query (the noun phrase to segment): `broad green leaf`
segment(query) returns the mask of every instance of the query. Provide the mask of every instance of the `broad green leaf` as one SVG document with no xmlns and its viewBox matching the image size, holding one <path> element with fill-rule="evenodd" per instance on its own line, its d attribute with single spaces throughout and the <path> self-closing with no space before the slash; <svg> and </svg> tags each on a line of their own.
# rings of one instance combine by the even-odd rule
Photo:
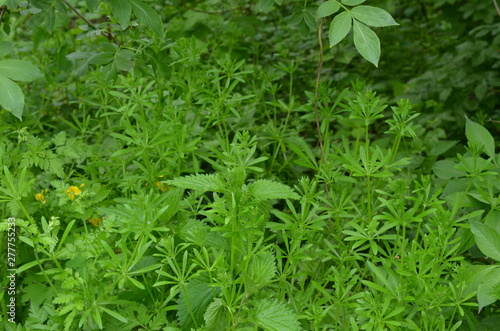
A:
<svg viewBox="0 0 500 331">
<path fill-rule="evenodd" d="M 485 224 L 479 223 L 480 222 L 471 221 L 471 230 L 474 235 L 477 245 L 483 254 L 495 260 L 500 262 L 500 234 L 493 228 Z"/>
<path fill-rule="evenodd" d="M 96 7 L 100 0 L 86 0 L 87 8 L 91 11 Z"/>
<path fill-rule="evenodd" d="M 380 56 L 381 51 L 380 46 L 380 41 L 378 37 L 373 30 L 364 24 L 354 20 L 354 42 L 355 46 L 358 51 L 365 59 L 373 64 L 378 68 L 378 63 Z"/>
<path fill-rule="evenodd" d="M 168 180 L 167 183 L 181 188 L 190 189 L 201 191 L 208 191 L 223 192 L 224 188 L 224 183 L 220 176 L 211 174 L 210 175 L 204 174 L 196 174 L 198 175 L 193 175 L 175 178 L 172 180 Z"/>
<path fill-rule="evenodd" d="M 272 7 L 274 3 L 274 0 L 259 0 L 257 4 L 257 9 L 259 12 L 262 11 L 266 10 Z"/>
<path fill-rule="evenodd" d="M 296 315 L 283 303 L 272 300 L 264 299 L 257 302 L 255 309 L 256 313 L 252 321 L 258 326 L 267 331 L 293 331 L 301 329 Z"/>
<path fill-rule="evenodd" d="M 56 15 L 55 14 L 55 8 L 52 6 L 48 8 L 46 12 L 46 18 L 45 22 L 47 30 L 49 34 L 52 34 L 54 28 Z"/>
<path fill-rule="evenodd" d="M 118 22 L 121 26 L 122 28 L 126 28 L 129 24 L 131 13 L 132 8 L 130 2 L 127 0 L 110 0 L 110 3 L 113 15 L 115 16 Z"/>
<path fill-rule="evenodd" d="M 125 50 L 121 49 L 115 54 L 115 58 L 114 61 L 116 65 L 118 70 L 131 71 L 133 68 L 133 63 L 134 53 L 128 50 Z"/>
<path fill-rule="evenodd" d="M 319 7 L 316 14 L 317 18 L 322 18 L 328 16 L 329 16 L 335 13 L 340 9 L 340 5 L 337 1 L 333 0 L 328 0 L 330 1 L 325 2 L 319 6 Z"/>
<path fill-rule="evenodd" d="M 156 11 L 150 6 L 141 1 L 137 0 L 129 0 L 131 5 L 132 5 L 132 9 L 138 20 L 142 23 L 148 26 L 159 38 L 163 39 L 163 25 L 160 17 Z"/>
<path fill-rule="evenodd" d="M 351 29 L 352 23 L 352 19 L 351 15 L 347 12 L 343 12 L 337 15 L 336 15 L 331 24 L 329 28 L 329 39 L 330 47 L 334 46 L 345 38 Z"/>
<path fill-rule="evenodd" d="M 432 168 L 433 171 L 436 176 L 443 179 L 449 179 L 453 178 L 462 177 L 466 175 L 467 174 L 465 171 L 458 169 L 455 167 L 456 163 L 450 160 L 442 160 L 435 162 Z"/>
<path fill-rule="evenodd" d="M 304 21 L 311 30 L 316 30 L 318 26 L 317 25 L 316 19 L 314 16 L 314 11 L 311 12 L 311 10 L 307 9 L 304 12 Z"/>
<path fill-rule="evenodd" d="M 227 324 L 226 321 L 226 311 L 227 309 L 221 299 L 215 298 L 213 302 L 208 306 L 204 314 L 204 318 L 207 330 L 208 331 L 215 331 L 224 330 Z"/>
<path fill-rule="evenodd" d="M 247 269 L 243 274 L 244 281 L 246 290 L 253 293 L 263 287 L 268 285 L 272 280 L 275 275 L 277 270 L 274 257 L 272 253 L 268 251 L 264 252 L 260 252 L 252 257 L 252 259 Z"/>
<path fill-rule="evenodd" d="M 11 42 L 4 41 L 0 41 L 0 58 L 2 58 L 4 57 L 11 52 L 15 44 Z"/>
<path fill-rule="evenodd" d="M 29 82 L 43 77 L 43 75 L 39 69 L 30 62 L 22 60 L 2 60 L 0 63 L 0 74 L 6 77 L 16 81 L 20 81 Z"/>
<path fill-rule="evenodd" d="M 444 153 L 454 146 L 459 142 L 457 141 L 437 141 L 439 142 L 435 142 L 430 146 L 430 150 L 427 154 L 431 156 L 438 156 Z"/>
<path fill-rule="evenodd" d="M 387 26 L 398 25 L 398 24 L 392 17 L 389 13 L 382 9 L 376 7 L 363 5 L 355 7 L 351 11 L 351 15 L 356 19 L 368 25 L 376 27 L 383 27 Z"/>
<path fill-rule="evenodd" d="M 488 273 L 479 279 L 480 282 L 477 288 L 478 307 L 480 311 L 486 306 L 495 302 L 500 299 L 499 295 L 495 293 L 494 289 L 500 287 L 500 270 L 499 266 L 492 266 L 492 270 Z"/>
<path fill-rule="evenodd" d="M 301 197 L 293 191 L 293 189 L 286 185 L 281 183 L 263 179 L 259 179 L 261 180 L 257 180 L 248 186 L 249 191 L 252 196 L 257 200 L 278 199 L 298 199 Z"/>
<path fill-rule="evenodd" d="M 495 143 L 494 139 L 487 129 L 475 122 L 470 120 L 466 115 L 466 135 L 468 142 L 482 148 L 485 154 L 494 159 L 495 155 Z"/>
<path fill-rule="evenodd" d="M 190 281 L 181 292 L 178 302 L 177 309 L 177 316 L 181 325 L 182 325 L 183 330 L 189 330 L 192 328 L 198 328 L 204 323 L 204 314 L 209 304 L 213 299 L 216 292 L 214 288 L 210 286 L 208 276 L 202 275 Z"/>
<path fill-rule="evenodd" d="M 11 113 L 22 121 L 22 116 L 24 105 L 24 95 L 21 89 L 18 85 L 8 78 L 0 75 L 0 106 L 11 112 Z"/>
<path fill-rule="evenodd" d="M 111 63 L 114 59 L 114 53 L 113 53 L 103 52 L 105 53 L 101 53 L 91 56 L 88 63 L 100 65 L 105 65 Z"/>
<path fill-rule="evenodd" d="M 345 5 L 351 6 L 355 6 L 360 4 L 366 1 L 364 0 L 342 0 L 342 3 Z"/>
</svg>

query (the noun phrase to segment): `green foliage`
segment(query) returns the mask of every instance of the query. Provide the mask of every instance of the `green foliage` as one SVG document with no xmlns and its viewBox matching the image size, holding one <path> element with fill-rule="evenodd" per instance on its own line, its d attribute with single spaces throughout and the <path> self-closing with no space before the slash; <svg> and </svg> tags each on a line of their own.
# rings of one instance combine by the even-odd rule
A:
<svg viewBox="0 0 500 331">
<path fill-rule="evenodd" d="M 332 0 L 319 2 L 290 0 L 169 2 L 153 0 L 21 1 L 0 1 L 0 78 L 8 87 L 0 90 L 3 121 L 0 130 L 1 270 L 7 269 L 6 243 L 12 237 L 8 218 L 16 218 L 16 324 L 6 321 L 9 294 L 0 294 L 1 330 L 251 330 L 486 330 L 498 318 L 500 242 L 500 179 L 495 106 L 498 29 L 491 5 L 478 1 L 394 1 Z M 451 106 L 451 100 L 477 102 L 483 110 Z M 323 53 L 323 39 L 336 48 Z M 10 285 L 4 277 L 2 287 Z"/>
</svg>

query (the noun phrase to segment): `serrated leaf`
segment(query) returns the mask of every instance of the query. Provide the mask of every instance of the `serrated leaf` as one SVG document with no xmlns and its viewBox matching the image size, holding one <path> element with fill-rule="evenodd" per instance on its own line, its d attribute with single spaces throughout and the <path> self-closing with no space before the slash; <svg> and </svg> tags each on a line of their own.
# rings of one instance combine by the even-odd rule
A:
<svg viewBox="0 0 500 331">
<path fill-rule="evenodd" d="M 24 95 L 21 89 L 18 85 L 8 78 L 0 75 L 0 106 L 4 108 L 10 112 L 15 116 L 21 120 L 24 106 Z"/>
<path fill-rule="evenodd" d="M 493 228 L 485 224 L 479 223 L 480 222 L 471 221 L 471 230 L 475 238 L 476 243 L 482 253 L 491 258 L 496 260 L 500 262 L 500 234 Z"/>
<path fill-rule="evenodd" d="M 207 331 L 215 331 L 224 330 L 226 326 L 226 313 L 227 309 L 221 299 L 215 298 L 210 304 L 207 308 L 204 317 L 205 322 Z"/>
<path fill-rule="evenodd" d="M 293 191 L 293 189 L 288 186 L 278 182 L 262 179 L 259 180 L 257 180 L 248 186 L 249 191 L 252 196 L 257 200 L 278 199 L 298 199 L 301 197 Z"/>
<path fill-rule="evenodd" d="M 272 300 L 264 299 L 257 302 L 255 309 L 256 313 L 253 318 L 253 322 L 267 331 L 289 331 L 300 330 L 300 325 L 297 316 L 283 303 Z"/>
<path fill-rule="evenodd" d="M 494 266 L 492 270 L 479 279 L 479 284 L 477 288 L 478 307 L 480 311 L 486 306 L 495 302 L 499 299 L 493 292 L 494 288 L 499 286 L 500 281 L 500 269 L 498 266 Z"/>
<path fill-rule="evenodd" d="M 132 8 L 130 2 L 127 0 L 110 0 L 110 3 L 113 15 L 115 16 L 118 22 L 121 26 L 122 28 L 126 28 L 129 24 L 131 15 Z"/>
<path fill-rule="evenodd" d="M 484 153 L 490 157 L 494 159 L 495 157 L 495 143 L 494 139 L 487 129 L 481 125 L 471 120 L 466 116 L 466 135 L 468 142 L 473 144 L 483 149 Z"/>
<path fill-rule="evenodd" d="M 329 0 L 320 5 L 318 9 L 316 14 L 317 18 L 322 18 L 328 16 L 329 16 L 335 13 L 340 9 L 340 5 L 337 1 L 331 0 Z"/>
<path fill-rule="evenodd" d="M 272 280 L 275 275 L 277 270 L 274 257 L 272 253 L 268 251 L 264 252 L 260 252 L 253 256 L 248 268 L 243 275 L 245 285 L 248 292 L 252 293 L 256 291 L 269 284 Z"/>
<path fill-rule="evenodd" d="M 156 11 L 150 6 L 141 1 L 137 0 L 129 0 L 130 4 L 132 5 L 132 9 L 134 13 L 139 21 L 147 26 L 161 39 L 163 39 L 163 26 L 162 21 L 160 17 Z"/>
<path fill-rule="evenodd" d="M 86 0 L 86 3 L 89 10 L 92 11 L 96 6 L 99 2 L 101 0 Z"/>
<path fill-rule="evenodd" d="M 169 184 L 182 188 L 196 190 L 205 192 L 206 191 L 223 192 L 224 188 L 224 183 L 220 176 L 216 174 L 209 174 L 211 175 L 203 174 L 197 174 L 188 176 L 175 178 L 166 182 Z"/>
<path fill-rule="evenodd" d="M 461 177 L 465 176 L 467 174 L 465 171 L 458 169 L 455 167 L 456 163 L 450 160 L 441 160 L 436 162 L 435 162 L 432 168 L 433 171 L 436 176 L 443 179 L 449 179 Z"/>
<path fill-rule="evenodd" d="M 378 37 L 373 30 L 364 24 L 354 20 L 354 42 L 355 46 L 358 51 L 365 59 L 373 64 L 377 67 L 379 60 L 381 51 L 380 46 L 380 41 Z"/>
<path fill-rule="evenodd" d="M 347 12 L 343 12 L 335 16 L 330 25 L 329 30 L 329 39 L 330 47 L 334 46 L 345 38 L 351 29 L 352 23 L 352 19 L 351 15 Z"/>
<path fill-rule="evenodd" d="M 179 299 L 178 298 L 177 314 L 179 321 L 182 326 L 183 330 L 189 330 L 192 328 L 198 328 L 203 324 L 204 318 L 203 316 L 209 304 L 213 299 L 215 291 L 211 286 L 207 276 L 203 275 L 190 281 L 181 292 Z"/>
<path fill-rule="evenodd" d="M 31 62 L 22 60 L 2 60 L 0 63 L 0 74 L 12 80 L 17 81 L 29 82 L 43 77 L 42 72 L 35 66 Z"/>
<path fill-rule="evenodd" d="M 367 0 L 342 0 L 342 3 L 345 5 L 351 6 L 355 6 L 360 4 L 366 1 Z"/>
<path fill-rule="evenodd" d="M 274 0 L 259 0 L 257 3 L 257 10 L 260 12 L 268 9 L 272 7 L 274 3 Z"/>
<path fill-rule="evenodd" d="M 383 27 L 388 26 L 399 25 L 392 17 L 389 13 L 382 9 L 376 7 L 370 6 L 361 5 L 356 7 L 351 10 L 351 15 L 356 19 L 367 25 L 378 27 Z"/>
</svg>

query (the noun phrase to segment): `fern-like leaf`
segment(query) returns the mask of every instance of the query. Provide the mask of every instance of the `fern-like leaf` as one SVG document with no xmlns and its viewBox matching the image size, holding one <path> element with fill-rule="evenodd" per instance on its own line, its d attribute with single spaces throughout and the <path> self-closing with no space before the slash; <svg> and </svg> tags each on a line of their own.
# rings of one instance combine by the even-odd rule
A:
<svg viewBox="0 0 500 331">
<path fill-rule="evenodd" d="M 288 331 L 301 330 L 297 316 L 283 303 L 276 301 L 265 299 L 258 301 L 256 308 L 256 313 L 253 319 L 253 322 L 265 330 L 270 331 Z"/>
<path fill-rule="evenodd" d="M 248 190 L 253 197 L 258 200 L 275 199 L 298 199 L 301 197 L 293 191 L 293 189 L 288 186 L 278 182 L 262 179 L 259 180 L 257 180 L 248 186 Z"/>
<path fill-rule="evenodd" d="M 167 183 L 181 188 L 196 190 L 204 192 L 207 191 L 220 192 L 224 192 L 224 182 L 221 177 L 217 174 L 197 174 L 193 175 L 175 178 L 172 180 L 168 180 Z"/>
</svg>

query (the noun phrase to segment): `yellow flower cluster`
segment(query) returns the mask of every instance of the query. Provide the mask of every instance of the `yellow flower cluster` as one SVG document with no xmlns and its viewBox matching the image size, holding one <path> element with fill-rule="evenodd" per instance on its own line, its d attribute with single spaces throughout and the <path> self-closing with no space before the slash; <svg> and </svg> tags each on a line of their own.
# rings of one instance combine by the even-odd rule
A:
<svg viewBox="0 0 500 331">
<path fill-rule="evenodd" d="M 159 182 L 161 181 L 157 181 L 155 183 L 158 188 L 159 186 L 159 188 L 162 192 L 166 192 L 164 191 L 168 190 L 172 189 L 172 186 L 165 186 L 164 183 Z M 159 180 L 161 180 L 164 176 L 165 175 L 160 175 L 158 176 Z"/>
<path fill-rule="evenodd" d="M 88 221 L 88 222 L 97 227 L 99 226 L 99 225 L 102 221 L 102 219 L 100 218 L 91 218 L 86 220 Z"/>
<path fill-rule="evenodd" d="M 47 203 L 46 202 L 45 197 L 45 195 L 48 191 L 48 189 L 45 189 L 43 190 L 39 193 L 35 195 L 35 199 L 38 201 L 39 201 L 43 204 Z"/>
<path fill-rule="evenodd" d="M 70 187 L 66 192 L 67 196 L 74 200 L 75 196 L 80 194 L 83 192 L 76 186 L 70 186 Z M 85 184 L 81 184 L 83 185 Z M 80 186 L 82 187 L 84 186 Z"/>
</svg>

